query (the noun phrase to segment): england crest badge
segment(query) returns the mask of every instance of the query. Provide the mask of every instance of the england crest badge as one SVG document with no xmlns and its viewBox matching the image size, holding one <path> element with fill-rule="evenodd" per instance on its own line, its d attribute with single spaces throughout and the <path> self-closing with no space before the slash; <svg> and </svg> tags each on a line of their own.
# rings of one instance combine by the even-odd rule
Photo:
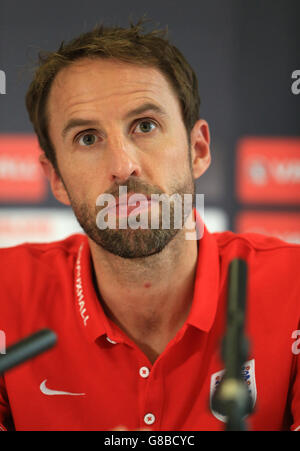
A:
<svg viewBox="0 0 300 451">
<path fill-rule="evenodd" d="M 248 388 L 251 401 L 252 411 L 256 403 L 257 393 L 255 374 L 255 363 L 253 358 L 252 360 L 245 362 L 242 368 L 242 374 L 246 383 Z M 226 370 L 221 370 L 211 375 L 210 388 L 210 408 L 213 415 L 219 420 L 226 423 L 226 417 L 215 411 L 212 407 L 212 399 L 217 387 L 221 381 L 224 374 Z"/>
</svg>

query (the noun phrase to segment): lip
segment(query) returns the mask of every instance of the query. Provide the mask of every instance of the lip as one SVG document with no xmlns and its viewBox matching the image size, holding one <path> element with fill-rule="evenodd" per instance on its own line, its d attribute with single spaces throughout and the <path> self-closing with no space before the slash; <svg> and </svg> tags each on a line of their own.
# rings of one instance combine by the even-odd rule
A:
<svg viewBox="0 0 300 451">
<path fill-rule="evenodd" d="M 112 212 L 114 210 L 116 215 L 120 218 L 127 217 L 134 211 L 134 214 L 137 215 L 150 208 L 153 203 L 157 204 L 157 202 L 151 200 L 151 196 L 140 193 L 129 193 L 130 194 L 123 195 L 117 198 L 116 199 L 116 204 L 112 206 L 108 209 L 108 212 Z M 131 197 L 136 194 L 136 199 L 132 200 L 132 205 L 130 202 Z"/>
</svg>

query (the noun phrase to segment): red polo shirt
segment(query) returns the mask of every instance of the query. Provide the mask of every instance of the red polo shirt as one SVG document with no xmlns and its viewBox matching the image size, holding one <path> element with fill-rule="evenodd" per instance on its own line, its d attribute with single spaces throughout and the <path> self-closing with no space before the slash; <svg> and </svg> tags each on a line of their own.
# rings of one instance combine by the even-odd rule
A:
<svg viewBox="0 0 300 451">
<path fill-rule="evenodd" d="M 224 334 L 226 319 L 227 272 L 229 262 L 237 256 L 248 261 L 249 271 L 246 331 L 251 344 L 249 357 L 244 367 L 244 376 L 249 388 L 254 406 L 254 413 L 248 417 L 247 426 L 250 430 L 300 429 L 300 287 L 299 280 L 300 246 L 285 243 L 275 239 L 251 234 L 238 235 L 230 232 L 211 235 L 206 229 L 200 242 L 192 308 L 184 325 L 153 365 L 136 345 L 113 323 L 106 317 L 95 292 L 92 279 L 90 250 L 86 236 L 74 235 L 63 241 L 47 244 L 26 244 L 0 251 L 1 298 L 0 303 L 0 329 L 6 333 L 7 346 L 45 327 L 53 329 L 58 337 L 58 344 L 51 350 L 7 372 L 1 380 L 0 391 L 0 423 L 7 428 L 12 427 L 18 430 L 110 430 L 121 424 L 131 430 L 147 427 L 154 430 L 223 430 L 225 419 L 212 410 L 210 403 L 211 395 L 222 377 L 223 363 L 220 357 L 220 343 Z"/>
</svg>

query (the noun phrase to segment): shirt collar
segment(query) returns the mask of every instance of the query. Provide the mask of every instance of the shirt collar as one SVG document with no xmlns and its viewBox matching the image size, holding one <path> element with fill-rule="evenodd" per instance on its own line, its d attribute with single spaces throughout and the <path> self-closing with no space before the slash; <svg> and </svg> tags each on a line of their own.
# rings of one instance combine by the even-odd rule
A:
<svg viewBox="0 0 300 451">
<path fill-rule="evenodd" d="M 87 237 L 83 235 L 79 245 L 75 266 L 74 278 L 75 286 L 75 300 L 77 313 L 79 317 L 79 320 L 91 341 L 95 341 L 100 336 L 107 333 L 107 320 L 95 290 L 93 279 L 93 269 L 90 249 Z"/>
<path fill-rule="evenodd" d="M 208 333 L 212 325 L 215 317 L 217 307 L 219 290 L 219 257 L 217 244 L 213 235 L 206 229 L 198 212 L 195 210 L 196 221 L 198 233 L 198 256 L 194 287 L 194 292 L 192 306 L 189 314 L 186 323 L 196 327 Z M 77 314 L 90 340 L 94 341 L 99 337 L 105 334 L 112 339 L 116 338 L 115 334 L 118 328 L 113 325 L 106 316 L 100 303 L 94 287 L 92 262 L 89 244 L 86 236 L 83 235 L 79 247 L 76 260 L 74 277 L 75 285 L 75 298 Z"/>
<path fill-rule="evenodd" d="M 219 295 L 219 281 L 220 275 L 219 252 L 216 240 L 213 234 L 210 233 L 205 226 L 198 212 L 195 210 L 197 229 L 204 232 L 199 234 L 198 249 L 198 256 L 194 287 L 194 293 L 191 310 L 187 319 L 187 323 L 194 326 L 203 331 L 208 332 L 212 326 L 215 318 Z"/>
</svg>

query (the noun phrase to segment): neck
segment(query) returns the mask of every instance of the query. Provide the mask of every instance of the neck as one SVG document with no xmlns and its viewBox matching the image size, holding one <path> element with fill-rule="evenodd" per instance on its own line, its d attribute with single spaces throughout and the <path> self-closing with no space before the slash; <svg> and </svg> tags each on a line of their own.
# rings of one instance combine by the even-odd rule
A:
<svg viewBox="0 0 300 451">
<path fill-rule="evenodd" d="M 193 240 L 186 240 L 184 230 L 181 230 L 171 242 L 159 253 L 145 258 L 131 259 L 125 259 L 114 255 L 104 250 L 90 240 L 91 251 L 97 287 L 103 308 L 107 316 L 113 320 L 144 352 L 152 362 L 161 353 L 166 345 L 176 334 L 183 324 L 187 317 L 192 303 L 194 287 L 194 280 L 197 262 L 197 242 Z"/>
</svg>

